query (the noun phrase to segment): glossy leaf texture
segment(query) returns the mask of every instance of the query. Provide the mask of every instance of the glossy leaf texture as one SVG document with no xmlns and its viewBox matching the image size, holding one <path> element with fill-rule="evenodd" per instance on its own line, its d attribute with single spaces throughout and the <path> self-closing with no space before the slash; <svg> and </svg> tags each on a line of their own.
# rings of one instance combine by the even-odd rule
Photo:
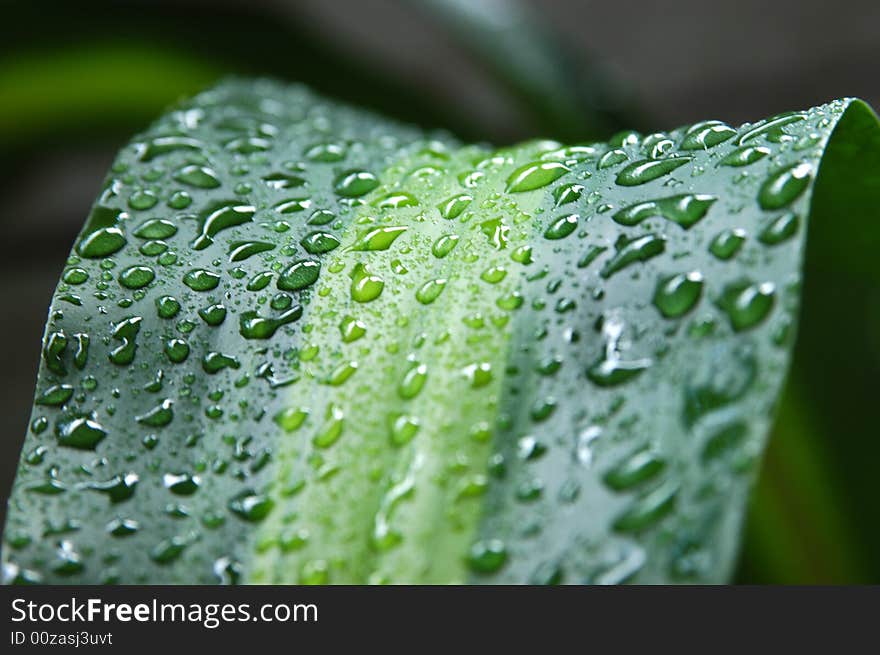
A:
<svg viewBox="0 0 880 655">
<path fill-rule="evenodd" d="M 539 140 L 497 150 L 431 134 L 327 101 L 300 87 L 245 80 L 227 82 L 170 112 L 120 153 L 62 274 L 46 327 L 33 415 L 9 509 L 3 549 L 5 578 L 10 582 L 179 583 L 526 583 L 717 582 L 727 580 L 736 555 L 745 504 L 789 362 L 801 283 L 800 268 L 814 182 L 832 175 L 822 157 L 852 159 L 854 123 L 876 139 L 876 119 L 862 102 L 845 100 L 735 128 L 713 120 L 658 134 L 620 133 L 608 143 L 566 145 Z M 849 164 L 830 198 L 858 178 L 877 174 Z M 867 207 L 876 187 L 852 196 Z"/>
</svg>

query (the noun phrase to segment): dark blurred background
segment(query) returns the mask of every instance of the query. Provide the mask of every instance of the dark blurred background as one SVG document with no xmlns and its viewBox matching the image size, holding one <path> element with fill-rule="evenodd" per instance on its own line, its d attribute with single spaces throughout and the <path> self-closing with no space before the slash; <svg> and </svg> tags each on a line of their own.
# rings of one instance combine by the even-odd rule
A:
<svg viewBox="0 0 880 655">
<path fill-rule="evenodd" d="M 24 2 L 0 2 L 0 187 L 3 255 L 0 291 L 5 311 L 0 323 L 0 367 L 6 385 L 0 401 L 0 496 L 7 497 L 30 411 L 39 347 L 49 299 L 67 254 L 117 149 L 171 104 L 229 74 L 266 75 L 304 82 L 323 92 L 421 125 L 449 129 L 463 138 L 503 143 L 537 135 L 580 141 L 603 138 L 620 128 L 665 129 L 699 119 L 716 118 L 735 124 L 845 96 L 858 96 L 880 107 L 880 3 L 876 0 L 797 0 L 714 2 L 703 0 L 628 1 L 510 0 L 184 0 L 129 2 Z M 846 528 L 835 493 L 824 494 L 822 462 L 816 453 L 797 454 L 801 473 L 786 476 L 791 444 L 776 439 L 761 477 L 738 580 L 744 582 L 840 582 L 877 580 L 878 573 L 847 554 Z M 798 496 L 803 475 L 816 480 L 808 510 L 828 514 L 811 526 L 777 527 L 772 516 L 781 496 Z"/>
</svg>

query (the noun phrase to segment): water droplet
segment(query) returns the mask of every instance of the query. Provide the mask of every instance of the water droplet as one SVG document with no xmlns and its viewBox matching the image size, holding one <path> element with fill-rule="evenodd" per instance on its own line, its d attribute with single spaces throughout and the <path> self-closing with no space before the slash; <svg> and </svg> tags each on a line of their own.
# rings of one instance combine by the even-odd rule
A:
<svg viewBox="0 0 880 655">
<path fill-rule="evenodd" d="M 522 306 L 524 300 L 521 293 L 518 291 L 514 291 L 500 296 L 496 301 L 496 306 L 505 311 L 512 311 L 517 309 Z"/>
<path fill-rule="evenodd" d="M 486 386 L 491 382 L 493 377 L 491 364 L 487 362 L 481 362 L 466 366 L 463 371 L 473 388 L 480 388 Z"/>
<path fill-rule="evenodd" d="M 758 284 L 745 280 L 740 280 L 727 285 L 718 301 L 719 307 L 725 311 L 734 330 L 739 331 L 751 328 L 755 326 L 765 319 L 773 307 L 775 299 L 775 286 L 769 282 Z"/>
<path fill-rule="evenodd" d="M 370 273 L 364 265 L 360 263 L 356 265 L 352 275 L 352 281 L 350 290 L 352 299 L 358 302 L 364 303 L 369 302 L 378 298 L 384 288 L 384 280 L 376 275 Z"/>
<path fill-rule="evenodd" d="M 432 254 L 438 258 L 442 258 L 449 254 L 458 244 L 460 239 L 458 235 L 453 234 L 449 234 L 439 237 L 434 243 L 432 247 Z"/>
<path fill-rule="evenodd" d="M 344 414 L 341 408 L 331 403 L 327 408 L 325 422 L 321 429 L 315 436 L 312 441 L 315 446 L 319 448 L 328 448 L 334 444 L 342 435 L 344 428 Z"/>
<path fill-rule="evenodd" d="M 173 493 L 177 495 L 188 496 L 194 494 L 198 489 L 201 484 L 201 480 L 199 476 L 195 476 L 188 473 L 166 473 L 163 477 L 163 485 Z"/>
<path fill-rule="evenodd" d="M 114 537 L 125 537 L 136 533 L 139 529 L 139 525 L 137 521 L 131 519 L 117 518 L 109 522 L 106 527 L 106 531 Z"/>
<path fill-rule="evenodd" d="M 716 459 L 733 450 L 744 441 L 748 433 L 748 425 L 740 420 L 725 424 L 715 429 L 706 440 L 701 456 L 704 462 L 706 462 Z"/>
<path fill-rule="evenodd" d="M 808 163 L 798 163 L 779 170 L 769 176 L 761 187 L 758 197 L 760 206 L 765 209 L 780 209 L 790 204 L 806 190 L 810 182 L 813 167 Z"/>
<path fill-rule="evenodd" d="M 243 519 L 250 522 L 259 522 L 266 518 L 274 507 L 274 501 L 266 495 L 260 494 L 250 489 L 246 489 L 236 495 L 229 501 L 228 506 L 231 511 L 238 516 Z"/>
<path fill-rule="evenodd" d="M 198 151 L 204 149 L 204 144 L 197 140 L 189 137 L 177 136 L 161 136 L 153 139 L 147 143 L 138 144 L 139 158 L 141 162 L 148 162 L 157 157 L 179 150 L 193 150 Z"/>
<path fill-rule="evenodd" d="M 316 210 L 311 216 L 307 222 L 308 225 L 321 226 L 329 224 L 336 220 L 336 216 L 333 212 L 326 210 Z"/>
<path fill-rule="evenodd" d="M 303 585 L 326 585 L 329 581 L 329 567 L 326 560 L 310 560 L 303 565 L 298 582 Z"/>
<path fill-rule="evenodd" d="M 416 435 L 420 427 L 419 418 L 404 414 L 392 414 L 389 418 L 391 443 L 396 446 L 402 446 L 410 442 Z"/>
<path fill-rule="evenodd" d="M 403 234 L 408 228 L 404 226 L 389 226 L 385 227 L 373 228 L 364 233 L 351 245 L 346 249 L 356 251 L 380 251 L 387 250 L 397 238 Z"/>
<path fill-rule="evenodd" d="M 545 231 L 544 234 L 545 239 L 556 240 L 564 238 L 571 234 L 577 227 L 579 218 L 577 214 L 573 214 L 556 219 Z"/>
<path fill-rule="evenodd" d="M 248 205 L 242 205 L 235 202 L 222 202 L 212 204 L 199 214 L 200 226 L 199 234 L 192 245 L 195 250 L 201 250 L 206 248 L 214 242 L 214 238 L 219 232 L 251 221 L 256 211 L 255 207 Z"/>
<path fill-rule="evenodd" d="M 591 425 L 578 434 L 575 449 L 575 455 L 578 462 L 585 467 L 590 467 L 593 461 L 594 443 L 601 435 L 602 431 L 600 427 L 595 425 Z"/>
<path fill-rule="evenodd" d="M 117 323 L 113 327 L 112 338 L 123 343 L 110 351 L 109 356 L 110 360 L 115 364 L 124 366 L 130 364 L 134 359 L 136 352 L 136 337 L 140 329 L 141 321 L 141 317 L 131 317 Z"/>
<path fill-rule="evenodd" d="M 358 320 L 351 316 L 345 316 L 340 323 L 340 330 L 343 342 L 350 343 L 359 339 L 365 335 L 366 331 L 366 327 L 362 321 Z"/>
<path fill-rule="evenodd" d="M 83 571 L 85 567 L 79 554 L 75 551 L 71 542 L 62 540 L 56 552 L 56 561 L 51 568 L 56 574 L 64 576 L 70 576 Z"/>
<path fill-rule="evenodd" d="M 107 495 L 112 503 L 121 503 L 133 497 L 140 477 L 132 471 L 127 473 L 114 476 L 108 480 L 100 482 L 93 482 L 88 484 L 87 488 Z"/>
<path fill-rule="evenodd" d="M 622 186 L 636 186 L 650 182 L 668 174 L 691 161 L 693 157 L 677 157 L 657 160 L 642 160 L 631 163 L 617 174 L 616 183 Z"/>
<path fill-rule="evenodd" d="M 184 166 L 174 173 L 173 179 L 182 183 L 203 189 L 212 189 L 220 187 L 221 183 L 217 175 L 216 171 L 206 166 L 202 166 L 194 164 L 190 164 Z"/>
<path fill-rule="evenodd" d="M 155 193 L 149 190 L 139 189 L 132 193 L 128 200 L 129 207 L 136 210 L 145 210 L 150 209 L 156 205 L 158 201 L 158 198 Z"/>
<path fill-rule="evenodd" d="M 177 191 L 172 194 L 167 203 L 170 208 L 181 210 L 187 208 L 192 202 L 192 198 L 186 191 Z"/>
<path fill-rule="evenodd" d="M 709 149 L 731 138 L 736 135 L 736 131 L 727 125 L 719 121 L 705 121 L 692 126 L 687 130 L 683 139 L 680 145 L 680 149 L 684 151 Z"/>
<path fill-rule="evenodd" d="M 444 289 L 447 283 L 446 279 L 439 278 L 424 283 L 416 292 L 416 299 L 421 303 L 426 305 L 434 302 L 440 295 Z"/>
<path fill-rule="evenodd" d="M 643 448 L 629 455 L 604 474 L 603 480 L 607 486 L 616 491 L 628 490 L 654 478 L 664 470 L 667 463 L 649 448 Z"/>
<path fill-rule="evenodd" d="M 172 422 L 174 416 L 172 407 L 173 401 L 169 399 L 165 399 L 161 403 L 154 407 L 144 414 L 136 417 L 135 420 L 143 425 L 151 427 L 163 427 Z"/>
<path fill-rule="evenodd" d="M 334 189 L 337 194 L 343 197 L 350 198 L 355 198 L 365 195 L 379 186 L 379 180 L 371 172 L 360 170 L 352 170 L 344 173 L 337 178 L 334 184 Z"/>
<path fill-rule="evenodd" d="M 635 500 L 637 501 L 614 520 L 613 529 L 619 532 L 638 532 L 654 524 L 670 513 L 674 508 L 678 487 L 671 483 L 666 483 Z"/>
<path fill-rule="evenodd" d="M 532 255 L 532 246 L 524 245 L 518 247 L 511 252 L 511 259 L 516 262 L 525 265 L 532 263 L 533 260 Z"/>
<path fill-rule="evenodd" d="M 709 249 L 712 254 L 719 259 L 723 260 L 727 260 L 733 257 L 741 248 L 746 238 L 746 234 L 744 230 L 738 228 L 722 230 L 711 242 Z"/>
<path fill-rule="evenodd" d="M 214 304 L 197 311 L 199 315 L 209 326 L 216 327 L 223 323 L 226 317 L 227 311 L 225 307 L 221 304 Z"/>
<path fill-rule="evenodd" d="M 35 399 L 34 403 L 38 405 L 55 406 L 62 405 L 68 401 L 72 396 L 74 392 L 74 388 L 70 385 L 66 384 L 56 384 L 49 387 Z"/>
<path fill-rule="evenodd" d="M 579 200 L 584 190 L 584 185 L 573 183 L 558 187 L 553 193 L 554 200 L 557 207 Z"/>
<path fill-rule="evenodd" d="M 167 356 L 172 363 L 180 363 L 186 360 L 191 350 L 185 340 L 173 338 L 167 341 L 164 349 Z"/>
<path fill-rule="evenodd" d="M 701 295 L 703 286 L 703 276 L 697 271 L 674 275 L 661 280 L 657 286 L 653 301 L 658 310 L 667 318 L 677 318 L 690 311 L 697 303 Z"/>
<path fill-rule="evenodd" d="M 165 565 L 172 563 L 182 555 L 189 543 L 186 537 L 176 536 L 171 538 L 162 540 L 150 551 L 149 555 L 152 560 L 158 564 Z"/>
<path fill-rule="evenodd" d="M 748 130 L 740 136 L 736 143 L 740 145 L 752 140 L 765 136 L 772 141 L 779 141 L 781 135 L 785 133 L 782 128 L 786 126 L 807 119 L 806 114 L 800 113 L 788 113 L 774 117 L 763 122 Z"/>
<path fill-rule="evenodd" d="M 357 362 L 349 361 L 338 365 L 327 377 L 327 383 L 333 386 L 340 386 L 346 382 L 357 370 L 358 366 Z"/>
<path fill-rule="evenodd" d="M 508 555 L 505 544 L 500 539 L 488 539 L 476 542 L 469 550 L 467 561 L 470 568 L 475 572 L 481 574 L 487 574 L 496 572 L 504 565 L 507 560 Z"/>
<path fill-rule="evenodd" d="M 600 170 L 607 169 L 627 161 L 629 157 L 626 152 L 620 149 L 614 149 L 604 154 L 600 159 L 596 167 Z"/>
<path fill-rule="evenodd" d="M 338 238 L 329 232 L 319 232 L 310 233 L 302 239 L 300 243 L 307 252 L 314 255 L 324 254 L 333 250 L 339 246 L 340 242 Z"/>
<path fill-rule="evenodd" d="M 97 229 L 84 237 L 80 242 L 77 249 L 80 255 L 86 258 L 102 258 L 112 254 L 118 251 L 126 245 L 127 241 L 121 229 L 114 226 Z"/>
<path fill-rule="evenodd" d="M 166 242 L 159 240 L 152 240 L 146 242 L 139 247 L 139 252 L 144 255 L 150 257 L 154 257 L 163 253 L 168 249 L 168 245 Z"/>
<path fill-rule="evenodd" d="M 68 340 L 63 331 L 56 331 L 51 333 L 47 334 L 42 354 L 45 362 L 50 371 L 59 375 L 66 375 L 67 371 L 62 358 L 63 354 L 67 347 Z"/>
<path fill-rule="evenodd" d="M 417 396 L 421 391 L 426 381 L 428 369 L 424 364 L 414 362 L 404 376 L 398 388 L 399 395 L 404 399 L 411 399 Z"/>
<path fill-rule="evenodd" d="M 273 418 L 274 422 L 283 430 L 288 433 L 294 432 L 299 429 L 309 415 L 308 409 L 300 408 L 286 408 L 276 414 Z"/>
<path fill-rule="evenodd" d="M 271 189 L 276 190 L 282 190 L 296 188 L 304 185 L 305 181 L 302 177 L 282 172 L 274 172 L 262 177 L 262 181 Z"/>
<path fill-rule="evenodd" d="M 758 240 L 767 245 L 777 245 L 791 238 L 797 233 L 799 226 L 799 216 L 793 212 L 786 212 L 773 220 L 759 233 Z"/>
<path fill-rule="evenodd" d="M 733 151 L 719 161 L 719 165 L 735 167 L 741 167 L 749 165 L 758 161 L 770 154 L 770 149 L 762 146 L 744 146 Z"/>
<path fill-rule="evenodd" d="M 89 276 L 88 272 L 84 268 L 75 267 L 66 270 L 62 278 L 65 283 L 75 285 L 83 284 L 88 280 Z"/>
<path fill-rule="evenodd" d="M 278 289 L 293 291 L 297 291 L 305 288 L 317 281 L 320 271 L 320 262 L 312 260 L 299 260 L 291 265 L 280 274 L 277 284 Z"/>
<path fill-rule="evenodd" d="M 467 194 L 459 194 L 448 199 L 439 205 L 438 208 L 442 217 L 448 220 L 452 220 L 458 217 L 473 201 L 473 197 Z"/>
<path fill-rule="evenodd" d="M 643 262 L 664 252 L 665 248 L 665 238 L 654 234 L 648 234 L 620 243 L 616 254 L 605 264 L 600 273 L 603 278 L 607 278 L 637 262 Z"/>
<path fill-rule="evenodd" d="M 267 242 L 253 241 L 235 241 L 230 244 L 228 253 L 230 262 L 236 262 L 243 261 L 254 255 L 274 249 L 275 245 Z"/>
<path fill-rule="evenodd" d="M 346 147 L 342 144 L 334 143 L 317 144 L 307 149 L 304 156 L 311 161 L 329 163 L 341 161 L 345 158 Z"/>
<path fill-rule="evenodd" d="M 651 217 L 660 216 L 677 224 L 687 230 L 703 218 L 717 198 L 704 194 L 682 194 L 669 197 L 645 201 L 631 205 L 615 213 L 612 218 L 618 223 L 627 226 L 634 226 Z"/>
<path fill-rule="evenodd" d="M 570 171 L 568 167 L 559 162 L 533 162 L 520 167 L 509 176 L 507 182 L 507 191 L 513 193 L 531 191 L 546 186 Z"/>
<path fill-rule="evenodd" d="M 388 194 L 379 199 L 373 204 L 380 208 L 391 208 L 395 209 L 407 207 L 412 207 L 420 205 L 416 197 L 407 192 L 401 191 L 397 191 Z"/>
<path fill-rule="evenodd" d="M 106 431 L 95 419 L 84 417 L 79 417 L 58 425 L 56 432 L 58 443 L 63 446 L 86 450 L 94 450 L 100 441 L 108 435 Z"/>
<path fill-rule="evenodd" d="M 236 369 L 240 368 L 240 363 L 234 356 L 226 355 L 215 351 L 211 351 L 204 356 L 202 362 L 203 370 L 209 374 L 215 374 L 226 368 L 231 368 Z"/>
<path fill-rule="evenodd" d="M 275 205 L 274 209 L 281 214 L 288 214 L 303 211 L 311 207 L 312 203 L 310 199 L 300 199 L 298 198 L 285 201 Z"/>
<path fill-rule="evenodd" d="M 259 291 L 267 287 L 271 282 L 273 275 L 272 271 L 264 271 L 256 273 L 246 284 L 246 289 L 249 291 Z"/>
<path fill-rule="evenodd" d="M 506 248 L 508 242 L 510 227 L 504 222 L 503 218 L 496 218 L 484 221 L 480 224 L 480 228 L 490 244 L 496 249 L 500 250 Z"/>
<path fill-rule="evenodd" d="M 186 273 L 183 279 L 183 283 L 191 289 L 200 292 L 212 290 L 216 288 L 220 281 L 220 275 L 205 269 L 194 269 Z"/>
<path fill-rule="evenodd" d="M 507 270 L 501 266 L 491 266 L 483 271 L 480 276 L 483 281 L 492 284 L 496 284 L 502 281 L 507 275 Z"/>
<path fill-rule="evenodd" d="M 118 279 L 121 285 L 130 289 L 139 289 L 144 287 L 151 283 L 155 277 L 155 273 L 150 267 L 139 265 L 127 268 L 121 272 Z"/>
<path fill-rule="evenodd" d="M 301 305 L 297 305 L 285 311 L 276 318 L 271 318 L 259 316 L 256 311 L 245 311 L 240 316 L 240 334 L 247 339 L 270 339 L 281 326 L 297 321 L 303 315 L 303 309 Z"/>
</svg>

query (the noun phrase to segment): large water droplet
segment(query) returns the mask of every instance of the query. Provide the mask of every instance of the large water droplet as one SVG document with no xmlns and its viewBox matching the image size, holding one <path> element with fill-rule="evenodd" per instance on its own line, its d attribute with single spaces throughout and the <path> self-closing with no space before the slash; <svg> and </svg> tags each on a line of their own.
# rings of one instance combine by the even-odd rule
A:
<svg viewBox="0 0 880 655">
<path fill-rule="evenodd" d="M 665 238 L 652 234 L 647 234 L 622 243 L 614 256 L 606 262 L 600 273 L 603 278 L 607 278 L 637 262 L 643 262 L 664 252 L 665 248 Z"/>
<path fill-rule="evenodd" d="M 520 167 L 511 174 L 507 181 L 507 192 L 522 192 L 531 191 L 546 186 L 570 171 L 568 167 L 559 162 L 533 162 Z"/>
<path fill-rule="evenodd" d="M 313 284 L 318 280 L 321 266 L 319 262 L 314 260 L 300 260 L 293 263 L 280 274 L 277 283 L 279 289 L 290 291 L 297 291 L 305 288 Z"/>
<path fill-rule="evenodd" d="M 351 245 L 346 249 L 357 251 L 382 251 L 388 249 L 396 239 L 400 236 L 407 230 L 407 226 L 389 226 L 385 227 L 373 228 L 364 233 Z"/>
<path fill-rule="evenodd" d="M 119 227 L 113 226 L 98 229 L 92 232 L 82 239 L 78 245 L 77 250 L 81 256 L 88 258 L 101 258 L 112 254 L 118 251 L 125 246 L 127 242 L 123 232 Z"/>
<path fill-rule="evenodd" d="M 338 195 L 348 198 L 353 198 L 363 196 L 379 186 L 379 180 L 370 171 L 356 170 L 345 172 L 337 178 L 334 185 L 334 189 Z"/>
<path fill-rule="evenodd" d="M 726 312 L 733 328 L 738 331 L 752 328 L 765 319 L 772 309 L 775 299 L 775 286 L 769 282 L 757 284 L 744 279 L 730 284 L 725 287 L 717 304 Z"/>
<path fill-rule="evenodd" d="M 787 206 L 801 195 L 808 187 L 811 179 L 812 167 L 809 163 L 798 163 L 779 170 L 769 176 L 761 187 L 758 197 L 759 203 L 763 209 L 778 209 Z"/>
<path fill-rule="evenodd" d="M 95 419 L 84 417 L 78 417 L 60 424 L 56 431 L 58 443 L 63 446 L 87 450 L 94 450 L 98 443 L 108 435 L 106 431 Z"/>
<path fill-rule="evenodd" d="M 717 198 L 704 194 L 682 194 L 669 197 L 645 201 L 631 205 L 615 213 L 612 218 L 618 223 L 627 226 L 634 226 L 646 219 L 655 216 L 660 216 L 677 224 L 687 230 L 703 218 Z"/>
<path fill-rule="evenodd" d="M 667 318 L 677 318 L 688 312 L 698 303 L 703 287 L 703 276 L 697 271 L 678 274 L 661 280 L 656 289 L 653 301 L 658 310 Z"/>
<path fill-rule="evenodd" d="M 616 183 L 622 186 L 636 186 L 650 182 L 668 174 L 691 161 L 693 157 L 677 157 L 657 160 L 641 160 L 630 164 L 617 174 Z"/>
</svg>

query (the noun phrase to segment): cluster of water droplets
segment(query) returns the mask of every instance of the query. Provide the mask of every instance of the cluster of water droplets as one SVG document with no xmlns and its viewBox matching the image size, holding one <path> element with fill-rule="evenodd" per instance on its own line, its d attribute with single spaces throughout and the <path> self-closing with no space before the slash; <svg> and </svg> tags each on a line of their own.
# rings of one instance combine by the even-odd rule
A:
<svg viewBox="0 0 880 655">
<path fill-rule="evenodd" d="M 324 102 L 303 90 L 262 83 L 228 83 L 168 115 L 121 153 L 64 270 L 47 325 L 34 412 L 10 510 L 4 548 L 7 577 L 15 581 L 270 582 L 531 581 L 545 583 L 708 578 L 719 535 L 740 508 L 782 373 L 796 296 L 799 232 L 824 139 L 840 106 L 780 116 L 736 130 L 715 120 L 659 134 L 621 133 L 606 144 L 573 145 L 537 141 L 498 151 L 463 146 Z"/>
</svg>

